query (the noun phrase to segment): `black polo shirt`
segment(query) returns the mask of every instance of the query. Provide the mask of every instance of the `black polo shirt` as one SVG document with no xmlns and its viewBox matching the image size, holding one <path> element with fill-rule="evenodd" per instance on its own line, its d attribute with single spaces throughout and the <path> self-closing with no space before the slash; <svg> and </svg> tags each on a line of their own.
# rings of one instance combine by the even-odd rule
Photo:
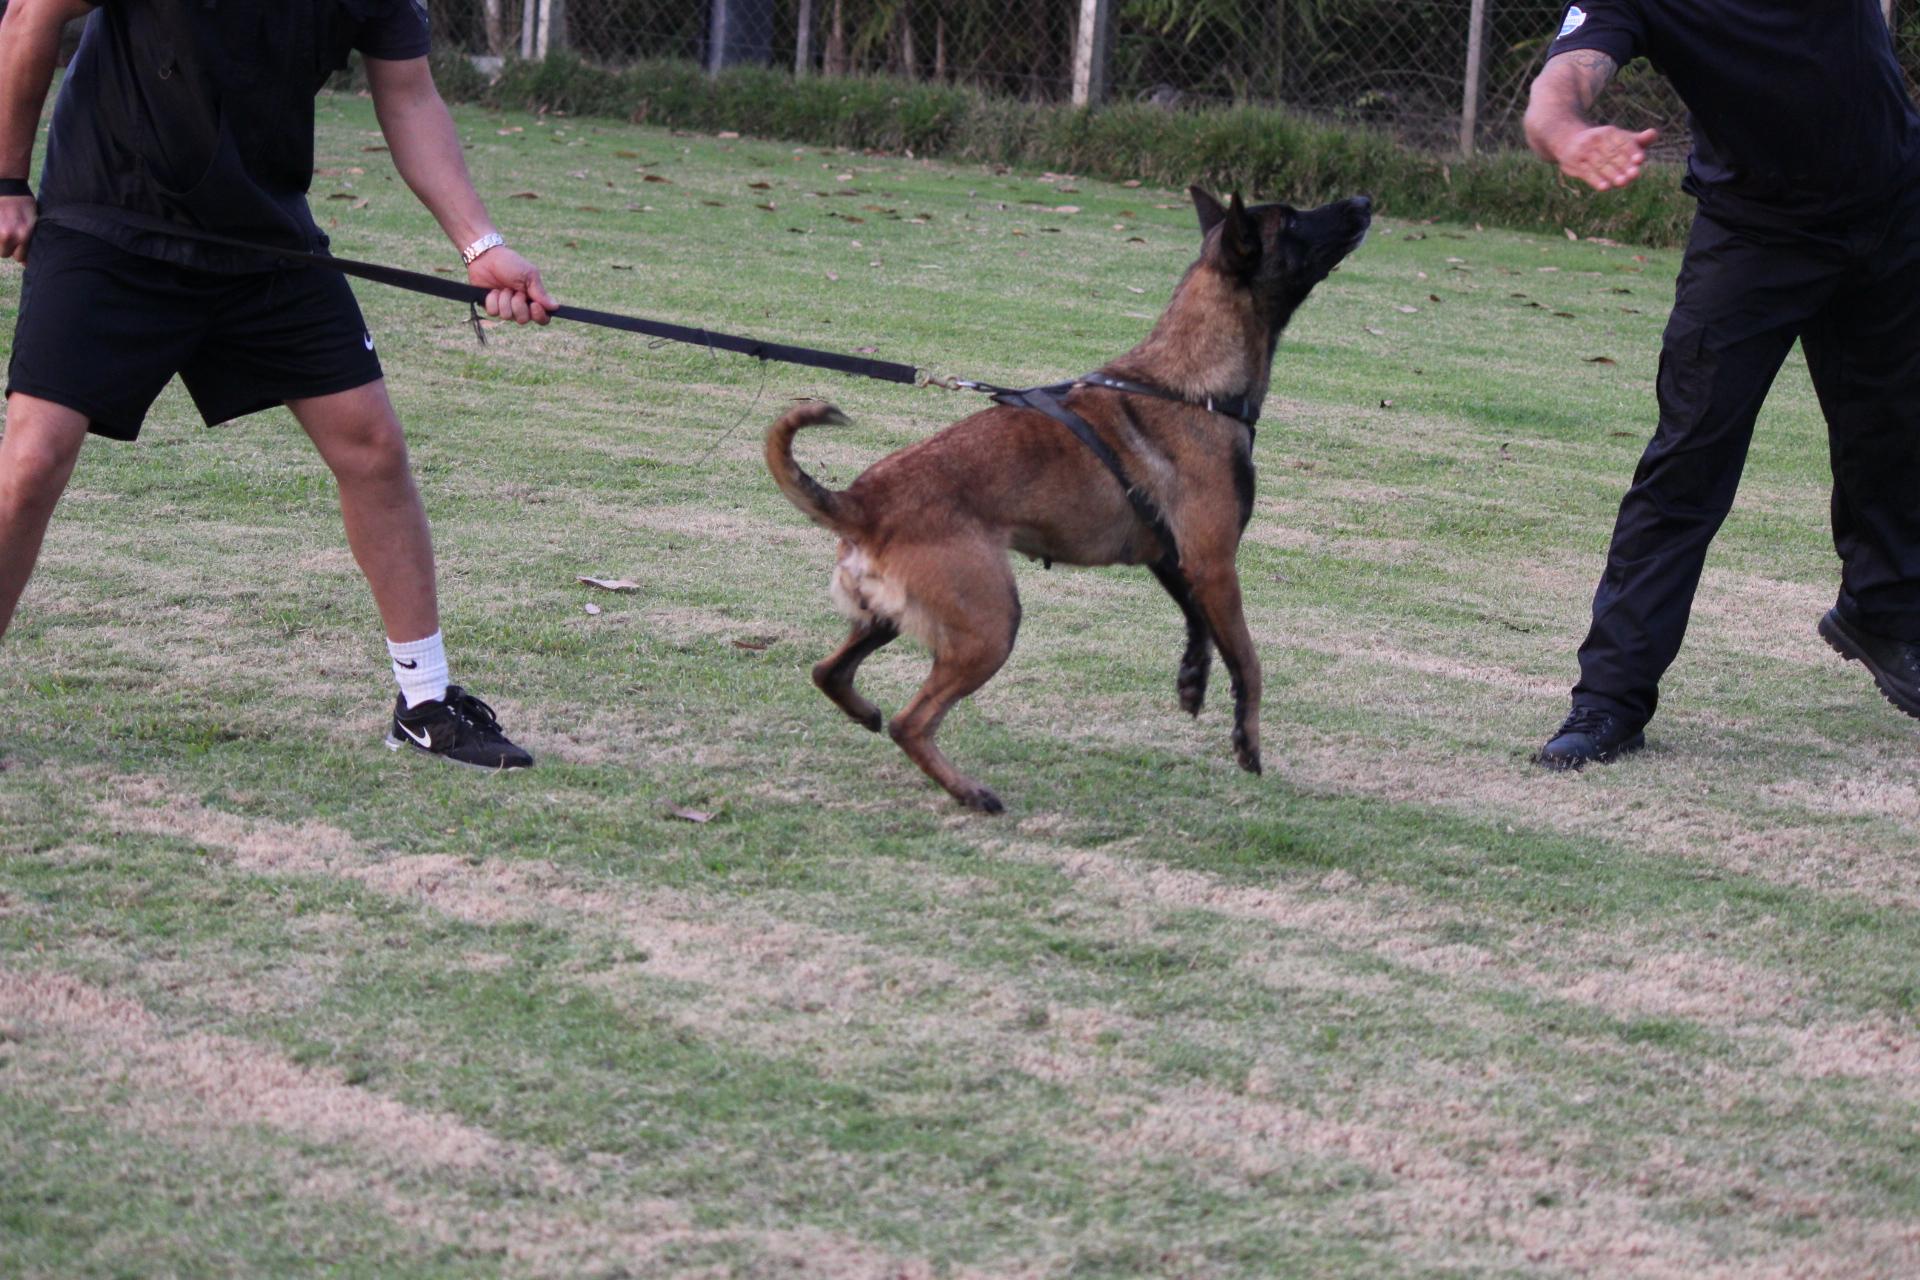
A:
<svg viewBox="0 0 1920 1280">
<path fill-rule="evenodd" d="M 273 261 L 168 237 L 151 229 L 152 218 L 291 248 L 315 249 L 326 245 L 305 200 L 314 168 L 314 97 L 356 48 L 370 57 L 399 60 L 424 56 L 429 50 L 428 21 L 422 0 L 106 0 L 90 17 L 59 94 L 50 128 L 40 190 L 41 214 L 147 256 L 214 271 L 257 271 Z M 141 216 L 146 226 L 115 216 L 118 210 Z"/>
<path fill-rule="evenodd" d="M 1878 202 L 1920 168 L 1920 120 L 1909 97 L 1878 0 L 1580 0 L 1568 8 L 1548 56 L 1584 49 L 1603 51 L 1622 67 L 1642 55 L 1671 82 L 1691 112 L 1694 148 L 1685 185 L 1708 214 L 1726 220 L 1781 225 L 1839 221 Z"/>
</svg>

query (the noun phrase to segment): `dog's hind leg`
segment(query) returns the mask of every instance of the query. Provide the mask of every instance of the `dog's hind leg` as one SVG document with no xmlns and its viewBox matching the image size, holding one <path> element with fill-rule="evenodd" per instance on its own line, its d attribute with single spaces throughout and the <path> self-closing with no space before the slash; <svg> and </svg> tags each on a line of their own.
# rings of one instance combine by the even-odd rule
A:
<svg viewBox="0 0 1920 1280">
<path fill-rule="evenodd" d="M 855 624 L 849 637 L 839 650 L 813 667 L 812 678 L 815 685 L 852 718 L 870 731 L 880 732 L 884 716 L 878 707 L 855 690 L 852 683 L 858 666 L 870 655 L 896 638 L 900 633 L 892 623 L 882 620 L 866 620 Z"/>
<path fill-rule="evenodd" d="M 1176 687 L 1181 709 L 1197 717 L 1203 705 L 1211 666 L 1212 646 L 1207 622 L 1196 605 L 1191 590 L 1177 565 L 1162 560 L 1150 566 L 1153 574 L 1181 610 L 1187 628 L 1187 643 L 1179 667 Z"/>
<path fill-rule="evenodd" d="M 1020 608 L 1013 577 L 1002 549 L 982 549 L 983 562 L 962 567 L 948 560 L 944 567 L 954 575 L 943 583 L 940 600 L 916 599 L 931 624 L 935 663 L 922 687 L 889 724 L 890 735 L 914 763 L 965 806 L 986 813 L 1000 813 L 1004 805 L 992 791 L 960 772 L 936 746 L 934 738 L 944 717 L 957 702 L 983 686 L 1003 666 L 1012 649 L 1019 624 Z"/>
</svg>

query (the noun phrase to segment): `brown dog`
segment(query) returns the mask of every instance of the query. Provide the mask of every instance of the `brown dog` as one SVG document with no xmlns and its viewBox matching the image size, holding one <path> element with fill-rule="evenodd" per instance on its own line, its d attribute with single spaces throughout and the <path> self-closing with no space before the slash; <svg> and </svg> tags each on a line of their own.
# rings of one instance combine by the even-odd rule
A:
<svg viewBox="0 0 1920 1280">
<path fill-rule="evenodd" d="M 1073 384 L 997 397 L 1001 403 L 875 463 L 842 492 L 829 492 L 794 462 L 792 440 L 803 427 L 846 421 L 832 406 L 814 401 L 785 415 L 768 430 L 764 454 L 775 481 L 797 508 L 841 539 L 830 595 L 854 627 L 843 647 L 813 668 L 814 683 L 855 720 L 878 732 L 883 713 L 852 686 L 860 662 L 904 631 L 928 645 L 935 663 L 923 686 L 891 723 L 889 733 L 915 763 L 963 804 L 988 813 L 1003 808 L 996 795 L 955 768 L 933 741 L 945 713 L 995 675 L 1012 651 L 1021 613 L 1007 552 L 1072 565 L 1146 564 L 1173 597 L 1187 620 L 1187 644 L 1176 684 L 1181 707 L 1196 715 L 1202 706 L 1213 645 L 1227 666 L 1235 698 L 1234 748 L 1243 768 L 1259 773 L 1260 665 L 1244 619 L 1234 558 L 1253 502 L 1252 422 L 1266 393 L 1279 334 L 1300 302 L 1364 237 L 1371 215 L 1368 198 L 1358 197 L 1303 212 L 1278 204 L 1245 208 L 1236 193 L 1227 207 L 1193 187 L 1204 245 L 1149 336 L 1129 353 Z"/>
</svg>

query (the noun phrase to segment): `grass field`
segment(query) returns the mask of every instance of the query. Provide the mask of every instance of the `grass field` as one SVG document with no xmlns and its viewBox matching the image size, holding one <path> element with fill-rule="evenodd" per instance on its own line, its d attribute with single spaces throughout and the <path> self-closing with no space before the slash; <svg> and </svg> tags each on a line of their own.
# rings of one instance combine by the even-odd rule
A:
<svg viewBox="0 0 1920 1280">
<path fill-rule="evenodd" d="M 792 396 L 830 396 L 856 425 L 802 438 L 802 459 L 838 481 L 978 403 L 556 325 L 475 345 L 457 308 L 369 287 L 360 292 L 411 436 L 440 551 L 454 669 L 542 760 L 525 776 L 477 776 L 381 749 L 390 691 L 378 623 L 342 541 L 329 477 L 283 412 L 204 429 L 175 387 L 134 446 L 90 444 L 0 663 L 0 1269 L 7 1276 L 1901 1277 L 1920 1273 L 1920 794 L 1915 730 L 1813 634 L 1835 586 L 1822 425 L 1796 355 L 1763 416 L 1740 503 L 1713 551 L 1689 638 L 1642 756 L 1579 776 L 1541 776 L 1526 757 L 1559 719 L 1614 510 L 1652 420 L 1652 375 L 1677 255 L 1401 221 L 1386 209 L 1369 243 L 1307 303 L 1282 346 L 1259 448 L 1260 497 L 1239 566 L 1267 673 L 1264 779 L 1233 766 L 1224 683 L 1197 722 L 1175 710 L 1179 616 L 1144 571 L 1019 571 L 1026 623 L 1009 668 L 948 722 L 945 747 L 1008 802 L 1002 818 L 971 817 L 811 688 L 806 671 L 843 633 L 825 598 L 832 542 L 780 499 L 758 461 L 759 432 Z M 461 112 L 476 173 L 500 220 L 568 300 L 889 358 L 1009 384 L 1081 373 L 1136 341 L 1197 247 L 1180 194 L 554 118 Z M 441 264 L 449 251 L 392 174 L 365 101 L 326 98 L 315 204 L 343 254 Z M 863 686 L 891 711 L 918 685 L 925 660 L 903 643 L 868 663 Z M 0 271 L 0 334 L 10 333 L 20 275 Z M 632 579 L 639 591 L 594 592 L 579 575 Z"/>
</svg>

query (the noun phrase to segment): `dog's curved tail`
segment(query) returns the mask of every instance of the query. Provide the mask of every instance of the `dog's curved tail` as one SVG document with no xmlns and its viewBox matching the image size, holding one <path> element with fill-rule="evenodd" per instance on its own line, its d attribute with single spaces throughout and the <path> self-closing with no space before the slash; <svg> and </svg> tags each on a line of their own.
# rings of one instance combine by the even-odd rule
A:
<svg viewBox="0 0 1920 1280">
<path fill-rule="evenodd" d="M 822 401 L 809 401 L 794 408 L 771 425 L 765 438 L 765 458 L 767 466 L 780 490 L 800 511 L 816 523 L 844 536 L 856 516 L 845 494 L 829 490 L 800 468 L 793 456 L 791 443 L 799 430 L 818 425 L 846 425 L 849 421 L 837 407 Z"/>
</svg>

